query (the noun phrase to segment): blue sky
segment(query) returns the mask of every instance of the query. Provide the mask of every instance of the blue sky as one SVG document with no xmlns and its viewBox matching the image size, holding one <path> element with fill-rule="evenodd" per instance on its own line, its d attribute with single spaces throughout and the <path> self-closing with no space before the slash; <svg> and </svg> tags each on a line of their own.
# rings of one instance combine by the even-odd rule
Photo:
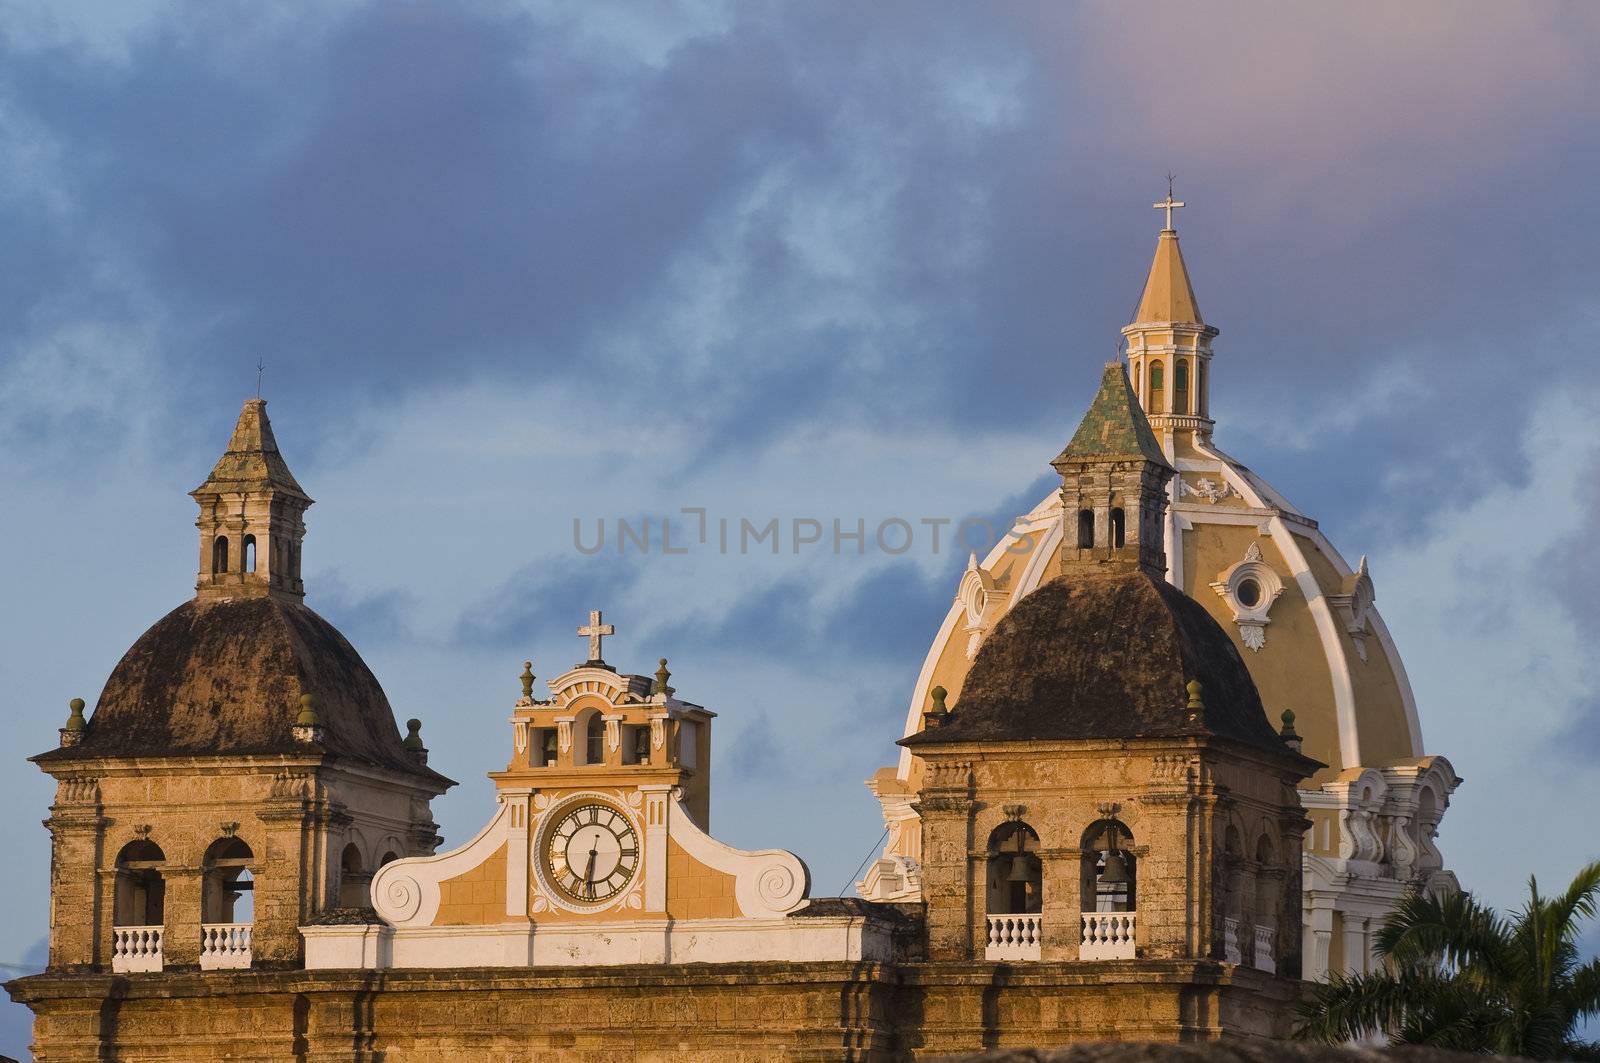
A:
<svg viewBox="0 0 1600 1063">
<path fill-rule="evenodd" d="M 46 920 L 48 780 L 19 759 L 52 745 L 70 696 L 90 699 L 139 632 L 192 592 L 192 489 L 219 453 L 260 358 L 279 443 L 313 498 L 305 556 L 309 602 L 340 625 L 379 675 L 400 717 L 421 716 L 436 766 L 464 783 L 435 806 L 448 843 L 467 838 L 491 807 L 483 772 L 504 765 L 521 660 L 552 676 L 581 656 L 572 628 L 594 607 L 620 628 L 607 657 L 636 672 L 669 655 L 680 694 L 717 710 L 713 829 L 734 844 L 790 846 L 810 863 L 816 893 L 839 892 L 882 828 L 861 780 L 892 757 L 910 686 L 965 560 L 961 551 L 852 552 L 586 556 L 573 547 L 572 520 L 657 518 L 694 506 L 737 520 L 1005 518 L 1032 507 L 1138 295 L 1170 169 L 1188 206 L 1178 222 L 1203 311 L 1220 328 L 1213 391 L 1218 440 L 1315 516 L 1350 559 L 1365 553 L 1418 694 L 1427 744 L 1466 776 L 1440 842 L 1466 884 L 1511 903 L 1528 871 L 1557 880 L 1600 851 L 1580 811 L 1600 794 L 1600 688 L 1583 667 L 1600 627 L 1591 521 L 1600 515 L 1596 266 L 1600 11 L 1589 5 L 1385 4 L 870 3 L 0 3 L 0 543 L 11 560 L 0 617 L 0 797 L 7 805 L 0 963 L 33 963 Z M 0 1052 L 21 1050 L 23 1025 L 0 1010 Z"/>
</svg>

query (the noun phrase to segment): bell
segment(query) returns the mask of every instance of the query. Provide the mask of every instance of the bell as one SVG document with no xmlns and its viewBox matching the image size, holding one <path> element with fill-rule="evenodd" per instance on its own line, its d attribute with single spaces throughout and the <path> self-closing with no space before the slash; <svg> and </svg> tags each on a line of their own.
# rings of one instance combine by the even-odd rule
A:
<svg viewBox="0 0 1600 1063">
<path fill-rule="evenodd" d="M 1019 855 L 1014 858 L 1010 871 L 1007 877 L 1007 882 L 1027 882 L 1031 880 L 1032 876 L 1027 857 Z"/>
<path fill-rule="evenodd" d="M 1103 872 L 1100 876 L 1100 881 L 1107 884 L 1116 885 L 1124 885 L 1131 881 L 1126 859 L 1120 851 L 1113 851 L 1106 856 Z"/>
</svg>

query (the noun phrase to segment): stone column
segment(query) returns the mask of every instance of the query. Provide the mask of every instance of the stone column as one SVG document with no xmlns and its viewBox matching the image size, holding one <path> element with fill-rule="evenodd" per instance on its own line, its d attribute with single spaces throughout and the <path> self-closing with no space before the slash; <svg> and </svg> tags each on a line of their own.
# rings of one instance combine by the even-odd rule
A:
<svg viewBox="0 0 1600 1063">
<path fill-rule="evenodd" d="M 253 862 L 259 871 L 254 880 L 254 926 L 252 932 L 252 950 L 254 963 L 298 963 L 302 957 L 302 942 L 298 927 L 313 914 L 309 895 L 315 890 L 312 875 L 308 873 L 314 839 L 310 830 L 312 810 L 306 796 L 309 783 L 305 777 L 282 776 L 274 780 L 272 794 L 257 813 L 263 839 Z"/>
<path fill-rule="evenodd" d="M 1324 899 L 1312 897 L 1310 910 L 1304 917 L 1303 949 L 1304 955 L 1302 974 L 1308 981 L 1326 981 L 1329 972 L 1333 931 L 1333 910 Z"/>
<path fill-rule="evenodd" d="M 99 872 L 102 862 L 112 859 L 102 852 L 105 821 L 101 815 L 97 789 L 90 783 L 84 800 L 67 802 L 65 785 L 46 825 L 52 834 L 49 966 L 55 968 L 109 964 L 111 910 L 110 901 L 114 894 L 114 870 L 107 890 Z"/>
<path fill-rule="evenodd" d="M 197 867 L 179 867 L 169 863 L 163 872 L 165 890 L 164 909 L 163 965 L 166 970 L 183 967 L 195 968 L 199 964 L 202 905 L 203 868 Z"/>
<path fill-rule="evenodd" d="M 929 959 L 936 962 L 964 961 L 972 958 L 972 885 L 968 854 L 972 849 L 971 826 L 972 801 L 964 797 L 944 796 L 925 796 L 919 803 L 922 819 L 923 855 L 922 884 L 926 910 Z"/>
<path fill-rule="evenodd" d="M 1074 961 L 1078 959 L 1081 940 L 1081 850 L 1074 848 L 1043 849 L 1039 853 L 1043 872 L 1041 913 L 1043 924 L 1041 959 L 1047 961 Z"/>
</svg>

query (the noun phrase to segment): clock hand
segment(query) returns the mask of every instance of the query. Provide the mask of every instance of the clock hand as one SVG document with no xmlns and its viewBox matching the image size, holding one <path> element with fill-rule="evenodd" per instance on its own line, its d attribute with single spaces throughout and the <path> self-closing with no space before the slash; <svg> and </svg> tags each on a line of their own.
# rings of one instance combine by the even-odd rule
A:
<svg viewBox="0 0 1600 1063">
<path fill-rule="evenodd" d="M 585 884 L 589 887 L 587 891 L 592 897 L 593 891 L 593 882 L 592 875 L 597 855 L 597 847 L 590 851 L 589 857 L 584 876 Z"/>
</svg>

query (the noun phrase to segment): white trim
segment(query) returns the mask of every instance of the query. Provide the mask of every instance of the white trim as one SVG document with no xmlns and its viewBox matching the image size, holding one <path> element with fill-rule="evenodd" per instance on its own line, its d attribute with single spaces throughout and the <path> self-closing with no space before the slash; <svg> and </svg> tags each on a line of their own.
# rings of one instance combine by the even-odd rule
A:
<svg viewBox="0 0 1600 1063">
<path fill-rule="evenodd" d="M 423 927 L 431 925 L 438 912 L 440 901 L 440 882 L 459 876 L 480 865 L 507 843 L 509 831 L 510 806 L 502 802 L 496 814 L 476 836 L 458 849 L 439 855 L 398 859 L 389 863 L 375 873 L 371 885 L 373 905 L 380 917 L 397 927 Z"/>
<path fill-rule="evenodd" d="M 716 870 L 735 876 L 735 896 L 742 915 L 748 918 L 777 917 L 798 908 L 804 901 L 809 889 L 809 872 L 803 861 L 793 853 L 777 849 L 746 851 L 736 849 L 713 838 L 700 829 L 680 800 L 675 795 L 668 804 L 668 836 L 696 860 Z"/>
</svg>

